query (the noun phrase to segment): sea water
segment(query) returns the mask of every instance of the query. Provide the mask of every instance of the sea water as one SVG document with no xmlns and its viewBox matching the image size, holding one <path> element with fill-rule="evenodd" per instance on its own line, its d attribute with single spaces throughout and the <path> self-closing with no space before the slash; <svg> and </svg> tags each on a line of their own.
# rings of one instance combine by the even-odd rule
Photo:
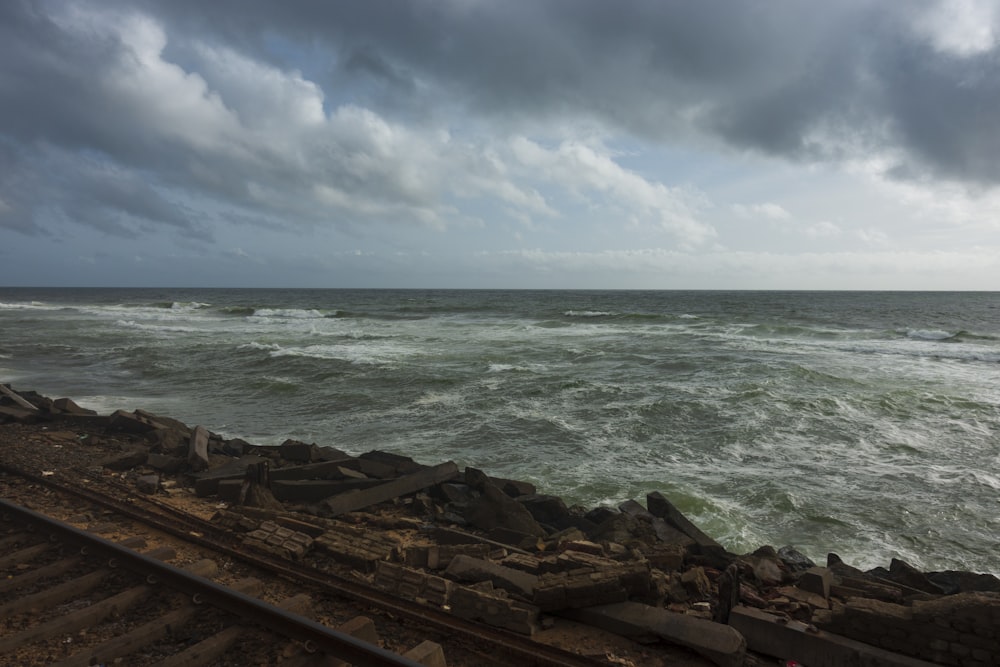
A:
<svg viewBox="0 0 1000 667">
<path fill-rule="evenodd" d="M 1000 293 L 386 290 L 58 289 L 0 289 L 0 381 L 55 397 L 67 396 L 100 411 L 143 408 L 262 445 L 293 438 L 358 453 L 378 448 L 407 455 L 427 464 L 450 460 L 504 477 L 523 479 L 582 506 L 613 505 L 660 490 L 705 531 L 735 552 L 789 544 L 821 563 L 831 550 L 862 569 L 886 564 L 896 556 L 924 569 L 967 569 L 1000 574 Z"/>
</svg>

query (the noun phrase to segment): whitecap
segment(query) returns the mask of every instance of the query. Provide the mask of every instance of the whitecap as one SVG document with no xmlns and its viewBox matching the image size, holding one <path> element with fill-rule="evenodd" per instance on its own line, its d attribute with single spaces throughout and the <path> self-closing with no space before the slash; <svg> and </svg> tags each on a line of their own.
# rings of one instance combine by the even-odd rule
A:
<svg viewBox="0 0 1000 667">
<path fill-rule="evenodd" d="M 29 303 L 21 302 L 0 302 L 0 310 L 56 310 L 61 307 L 52 305 L 37 301 L 33 301 Z"/>
<path fill-rule="evenodd" d="M 952 338 L 955 335 L 946 331 L 940 330 L 911 329 L 907 331 L 907 337 L 919 340 L 944 340 Z"/>
<path fill-rule="evenodd" d="M 325 318 L 324 312 L 314 309 L 275 309 L 264 308 L 255 310 L 252 317 L 259 318 L 276 318 L 299 319 L 310 319 Z"/>
<path fill-rule="evenodd" d="M 269 351 L 276 351 L 281 349 L 279 345 L 272 343 L 259 343 L 255 341 L 251 341 L 251 342 L 239 345 L 237 349 L 243 350 L 244 349 Z"/>
<path fill-rule="evenodd" d="M 570 310 L 564 312 L 564 316 L 571 317 L 606 317 L 613 316 L 615 313 L 608 311 L 582 311 Z"/>
</svg>

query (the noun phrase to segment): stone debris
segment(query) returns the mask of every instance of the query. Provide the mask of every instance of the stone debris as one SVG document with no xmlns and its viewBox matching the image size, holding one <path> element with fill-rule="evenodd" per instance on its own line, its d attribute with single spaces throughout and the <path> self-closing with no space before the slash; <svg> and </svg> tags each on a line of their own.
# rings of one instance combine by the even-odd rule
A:
<svg viewBox="0 0 1000 667">
<path fill-rule="evenodd" d="M 831 553 L 821 567 L 792 547 L 763 546 L 749 554 L 733 554 L 703 532 L 660 492 L 613 507 L 575 508 L 525 482 L 492 477 L 474 468 L 459 469 L 452 461 L 428 467 L 400 454 L 375 450 L 356 456 L 332 447 L 289 440 L 278 446 L 258 446 L 141 410 L 99 416 L 67 399 L 55 400 L 0 384 L 0 424 L 39 424 L 31 437 L 41 446 L 93 448 L 93 460 L 143 494 L 212 498 L 221 504 L 214 522 L 240 535 L 246 546 L 368 581 L 389 593 L 447 610 L 459 617 L 530 635 L 558 614 L 622 634 L 652 637 L 691 648 L 721 665 L 741 665 L 745 650 L 806 665 L 949 665 L 971 667 L 1000 664 L 1000 579 L 991 574 L 964 572 L 923 572 L 896 558 L 886 567 L 862 572 Z M 266 509 L 239 505 L 248 469 L 261 469 L 260 481 L 278 502 Z M 433 646 L 413 649 L 435 661 Z"/>
</svg>

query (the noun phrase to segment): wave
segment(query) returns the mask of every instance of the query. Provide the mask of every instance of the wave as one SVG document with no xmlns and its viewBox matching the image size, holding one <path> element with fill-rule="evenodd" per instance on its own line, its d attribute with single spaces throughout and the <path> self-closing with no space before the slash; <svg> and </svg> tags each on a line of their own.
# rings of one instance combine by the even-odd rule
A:
<svg viewBox="0 0 1000 667">
<path fill-rule="evenodd" d="M 589 311 L 591 310 L 583 311 L 569 310 L 564 312 L 564 316 L 571 317 L 614 317 L 617 313 L 606 311 Z"/>
<path fill-rule="evenodd" d="M 287 319 L 320 319 L 335 316 L 337 311 L 325 311 L 314 309 L 275 308 L 262 308 L 254 310 L 252 316 L 260 318 Z"/>
<path fill-rule="evenodd" d="M 188 302 L 166 301 L 159 302 L 153 302 L 146 307 L 166 309 L 177 311 L 187 311 L 204 309 L 212 306 L 208 303 L 194 301 Z"/>
<path fill-rule="evenodd" d="M 239 345 L 237 349 L 241 350 L 248 349 L 252 350 L 275 351 L 281 349 L 279 345 L 272 343 L 259 343 L 255 341 L 248 343 Z"/>
<path fill-rule="evenodd" d="M 57 306 L 37 301 L 30 302 L 0 302 L 0 310 L 58 310 L 62 308 L 62 306 Z"/>
<path fill-rule="evenodd" d="M 915 329 L 911 329 L 906 331 L 906 336 L 912 339 L 930 341 L 939 341 L 952 339 L 958 334 L 953 334 L 947 331 L 941 330 Z"/>
<path fill-rule="evenodd" d="M 159 324 L 148 324 L 131 320 L 125 320 L 119 319 L 114 323 L 119 327 L 144 331 L 160 332 L 167 333 L 190 333 L 199 332 L 200 330 L 194 327 L 174 326 L 170 326 Z"/>
<path fill-rule="evenodd" d="M 229 306 L 218 309 L 224 315 L 245 317 L 254 315 L 255 311 L 255 308 L 248 306 Z"/>
</svg>

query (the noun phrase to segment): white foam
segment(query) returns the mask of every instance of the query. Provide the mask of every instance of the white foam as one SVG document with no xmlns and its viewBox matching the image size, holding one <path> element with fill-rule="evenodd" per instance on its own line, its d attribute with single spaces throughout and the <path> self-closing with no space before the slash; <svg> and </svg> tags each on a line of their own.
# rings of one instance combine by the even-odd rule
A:
<svg viewBox="0 0 1000 667">
<path fill-rule="evenodd" d="M 564 316 L 571 317 L 604 317 L 613 316 L 615 313 L 608 311 L 580 311 L 570 310 L 564 312 Z"/>
<path fill-rule="evenodd" d="M 311 319 L 324 318 L 325 314 L 322 311 L 314 309 L 276 309 L 262 308 L 254 311 L 253 318 L 269 318 L 292 319 Z"/>
<path fill-rule="evenodd" d="M 57 310 L 63 307 L 61 306 L 57 306 L 35 301 L 29 303 L 23 302 L 0 302 L 0 310 Z"/>
<path fill-rule="evenodd" d="M 944 340 L 952 338 L 955 334 L 942 330 L 934 330 L 912 329 L 907 331 L 907 336 L 912 339 L 933 341 L 938 340 Z"/>
</svg>

